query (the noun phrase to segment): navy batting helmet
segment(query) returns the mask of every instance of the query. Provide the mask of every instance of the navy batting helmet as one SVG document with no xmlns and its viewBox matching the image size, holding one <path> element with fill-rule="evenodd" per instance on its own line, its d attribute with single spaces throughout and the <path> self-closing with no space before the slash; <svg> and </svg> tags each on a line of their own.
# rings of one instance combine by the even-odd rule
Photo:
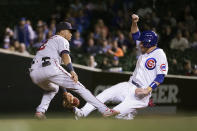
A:
<svg viewBox="0 0 197 131">
<path fill-rule="evenodd" d="M 143 31 L 141 34 L 139 39 L 138 40 L 142 42 L 144 47 L 149 48 L 153 46 L 157 45 L 158 40 L 158 36 L 155 32 L 151 31 Z"/>
<path fill-rule="evenodd" d="M 69 31 L 74 32 L 77 30 L 73 28 L 72 28 L 71 24 L 68 22 L 60 22 L 60 23 L 56 25 L 56 33 L 61 31 L 62 30 L 71 30 Z"/>
</svg>

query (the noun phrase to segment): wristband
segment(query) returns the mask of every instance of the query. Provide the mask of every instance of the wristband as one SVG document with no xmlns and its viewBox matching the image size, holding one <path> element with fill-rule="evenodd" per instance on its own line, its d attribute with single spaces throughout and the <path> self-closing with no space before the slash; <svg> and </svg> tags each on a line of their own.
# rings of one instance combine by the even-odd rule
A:
<svg viewBox="0 0 197 131">
<path fill-rule="evenodd" d="M 153 88 L 149 87 L 147 88 L 150 93 L 152 90 L 152 89 Z"/>
<path fill-rule="evenodd" d="M 151 88 L 154 89 L 157 87 L 157 84 L 154 82 L 153 81 L 150 85 Z"/>
<path fill-rule="evenodd" d="M 66 65 L 66 70 L 70 73 L 72 71 L 74 71 L 72 64 L 73 63 L 70 63 Z"/>
</svg>

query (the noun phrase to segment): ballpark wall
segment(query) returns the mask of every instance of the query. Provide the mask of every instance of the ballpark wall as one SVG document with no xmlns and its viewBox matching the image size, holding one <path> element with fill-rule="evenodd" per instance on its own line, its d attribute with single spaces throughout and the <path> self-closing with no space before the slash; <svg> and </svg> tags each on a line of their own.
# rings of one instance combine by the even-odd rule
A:
<svg viewBox="0 0 197 131">
<path fill-rule="evenodd" d="M 14 54 L 0 52 L 0 82 L 1 80 L 0 89 L 0 113 L 9 112 L 34 112 L 36 107 L 40 102 L 42 95 L 43 90 L 33 84 L 30 78 L 28 69 L 32 60 L 32 57 L 26 57 Z M 195 102 L 195 95 L 197 91 L 197 79 L 194 77 L 170 76 L 168 76 L 165 81 L 157 90 L 153 92 L 153 99 L 157 106 L 161 107 L 164 106 L 172 106 L 176 107 L 177 111 L 185 110 L 190 111 L 192 110 L 195 111 L 197 110 L 197 102 Z M 130 73 L 122 73 L 104 72 L 97 70 L 86 69 L 82 67 L 76 66 L 75 69 L 79 76 L 79 80 L 94 94 L 96 95 L 104 89 L 108 88 L 110 86 L 124 81 L 128 81 L 129 77 L 130 77 Z M 62 100 L 61 96 L 62 92 L 61 89 L 55 97 L 50 106 L 49 110 L 63 111 L 64 110 L 61 105 Z M 81 107 L 85 102 L 82 100 Z"/>
</svg>

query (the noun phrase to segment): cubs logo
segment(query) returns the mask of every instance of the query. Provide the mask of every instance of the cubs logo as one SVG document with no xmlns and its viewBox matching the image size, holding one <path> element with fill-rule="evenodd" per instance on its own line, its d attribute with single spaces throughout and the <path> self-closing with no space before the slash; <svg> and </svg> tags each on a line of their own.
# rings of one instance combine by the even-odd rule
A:
<svg viewBox="0 0 197 131">
<path fill-rule="evenodd" d="M 153 70 L 156 66 L 156 59 L 154 58 L 150 58 L 148 59 L 147 59 L 145 63 L 145 67 L 149 70 Z"/>
<path fill-rule="evenodd" d="M 161 64 L 160 67 L 161 71 L 166 71 L 166 65 L 165 64 Z"/>
</svg>

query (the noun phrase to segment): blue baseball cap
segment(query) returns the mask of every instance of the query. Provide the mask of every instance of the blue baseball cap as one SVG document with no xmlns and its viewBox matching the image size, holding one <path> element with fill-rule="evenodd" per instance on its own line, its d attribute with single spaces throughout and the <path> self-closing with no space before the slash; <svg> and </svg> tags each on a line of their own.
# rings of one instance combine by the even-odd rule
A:
<svg viewBox="0 0 197 131">
<path fill-rule="evenodd" d="M 158 35 L 153 31 L 143 31 L 140 36 L 138 40 L 142 42 L 143 42 L 143 46 L 147 48 L 149 48 L 153 46 L 157 45 L 158 41 Z"/>
</svg>

